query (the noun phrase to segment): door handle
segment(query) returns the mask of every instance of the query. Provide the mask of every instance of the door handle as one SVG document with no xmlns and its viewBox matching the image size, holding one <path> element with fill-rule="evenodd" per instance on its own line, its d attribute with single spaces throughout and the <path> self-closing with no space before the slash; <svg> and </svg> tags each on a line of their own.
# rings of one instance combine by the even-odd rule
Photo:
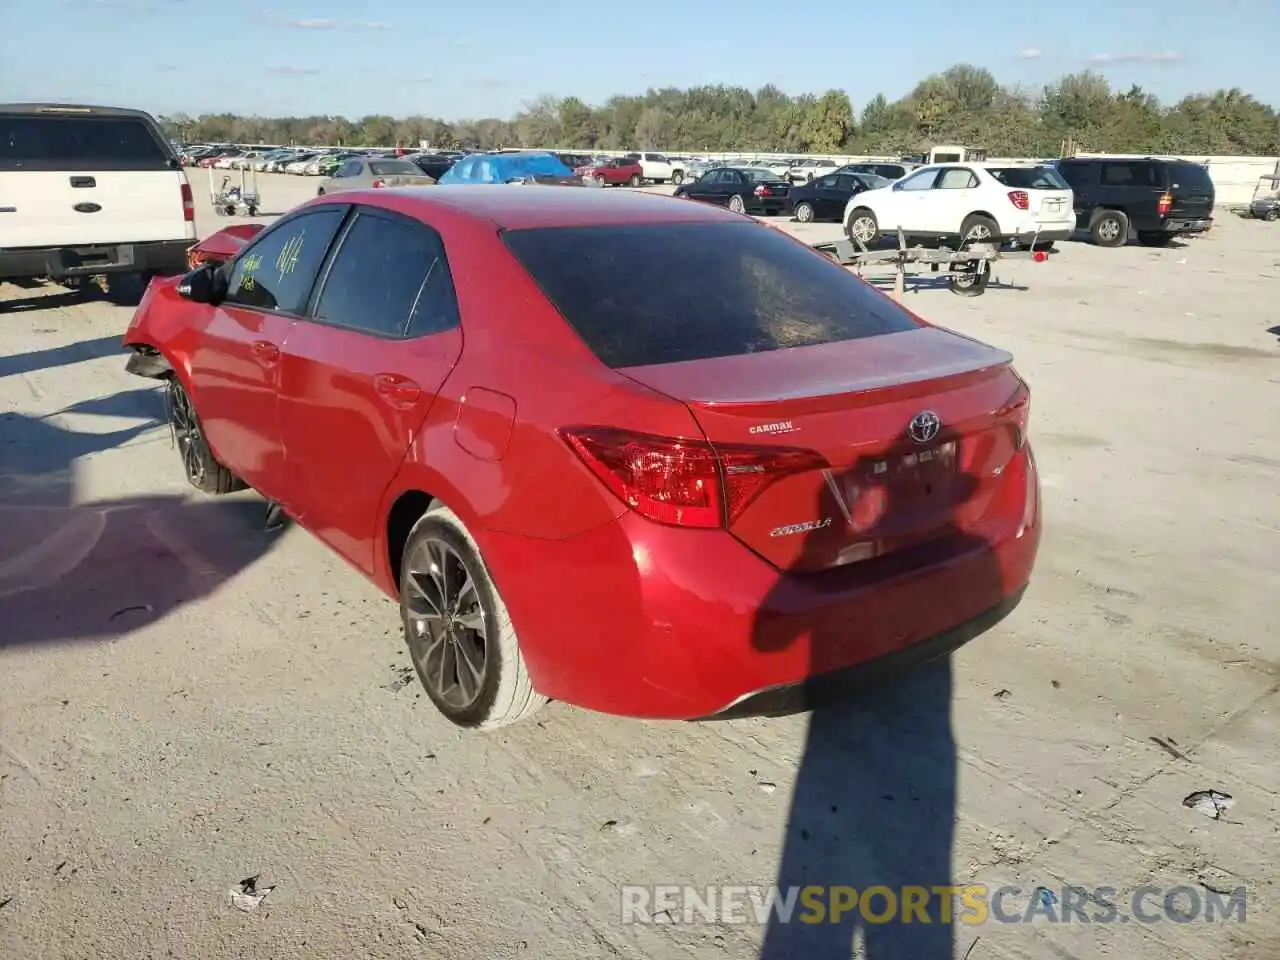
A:
<svg viewBox="0 0 1280 960">
<path fill-rule="evenodd" d="M 413 406 L 421 398 L 422 390 L 416 383 L 404 377 L 394 374 L 376 374 L 374 378 L 375 389 L 378 394 L 394 406 L 405 408 Z"/>
<path fill-rule="evenodd" d="M 275 345 L 267 341 L 259 341 L 252 342 L 251 351 L 256 360 L 264 366 L 269 366 L 273 365 L 278 361 L 280 354 L 279 348 Z"/>
</svg>

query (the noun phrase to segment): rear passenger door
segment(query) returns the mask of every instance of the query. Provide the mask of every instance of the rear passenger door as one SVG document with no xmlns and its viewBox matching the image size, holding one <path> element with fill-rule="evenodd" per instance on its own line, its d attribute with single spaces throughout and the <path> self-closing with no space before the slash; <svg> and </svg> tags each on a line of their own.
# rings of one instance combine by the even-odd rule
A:
<svg viewBox="0 0 1280 960">
<path fill-rule="evenodd" d="M 290 331 L 281 366 L 279 410 L 290 514 L 360 569 L 373 573 L 378 502 L 402 463 L 437 393 L 461 353 L 460 320 L 443 240 L 437 232 L 420 221 L 378 208 L 356 205 L 320 275 L 307 315 Z"/>
</svg>

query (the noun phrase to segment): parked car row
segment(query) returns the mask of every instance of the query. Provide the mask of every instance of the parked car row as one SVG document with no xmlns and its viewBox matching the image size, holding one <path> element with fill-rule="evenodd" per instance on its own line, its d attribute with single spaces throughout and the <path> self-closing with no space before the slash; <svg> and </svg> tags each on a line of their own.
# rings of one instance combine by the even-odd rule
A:
<svg viewBox="0 0 1280 960">
<path fill-rule="evenodd" d="M 1166 158 L 1073 158 L 1035 163 L 948 162 L 921 166 L 887 163 L 852 163 L 796 185 L 773 164 L 712 166 L 676 188 L 674 196 L 724 206 L 736 212 L 759 215 L 790 215 L 802 222 L 841 221 L 850 240 L 869 247 L 888 236 L 903 235 L 909 243 L 957 240 L 963 243 L 984 242 L 1046 249 L 1083 231 L 1099 246 L 1118 247 L 1135 238 L 1143 245 L 1162 247 L 1177 237 L 1202 233 L 1211 227 L 1215 193 L 1207 171 L 1201 164 Z M 616 159 L 592 172 L 613 182 L 632 182 L 636 168 Z M 814 163 L 805 172 L 826 169 Z"/>
</svg>

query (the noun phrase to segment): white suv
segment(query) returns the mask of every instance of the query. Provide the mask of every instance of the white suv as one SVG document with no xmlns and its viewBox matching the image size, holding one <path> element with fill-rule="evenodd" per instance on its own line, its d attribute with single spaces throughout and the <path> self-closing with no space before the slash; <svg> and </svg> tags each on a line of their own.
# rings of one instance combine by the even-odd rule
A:
<svg viewBox="0 0 1280 960">
<path fill-rule="evenodd" d="M 682 183 L 685 178 L 685 171 L 683 162 L 670 159 L 661 153 L 653 152 L 637 152 L 628 154 L 625 158 L 634 160 L 640 164 L 645 180 L 660 184 L 669 181 L 676 185 Z"/>
<path fill-rule="evenodd" d="M 1022 245 L 1044 246 L 1071 237 L 1075 227 L 1073 191 L 1053 168 L 1040 165 L 953 163 L 924 166 L 889 186 L 857 194 L 849 200 L 844 213 L 845 232 L 850 239 L 868 246 L 880 237 L 900 231 L 909 238 L 959 238 L 963 241 L 1010 241 Z"/>
<path fill-rule="evenodd" d="M 109 294 L 132 299 L 152 274 L 186 272 L 188 247 L 195 243 L 194 196 L 176 155 L 151 116 L 139 111 L 113 108 L 43 104 L 0 104 L 0 281 L 46 278 L 76 287 L 93 277 L 106 276 Z"/>
</svg>

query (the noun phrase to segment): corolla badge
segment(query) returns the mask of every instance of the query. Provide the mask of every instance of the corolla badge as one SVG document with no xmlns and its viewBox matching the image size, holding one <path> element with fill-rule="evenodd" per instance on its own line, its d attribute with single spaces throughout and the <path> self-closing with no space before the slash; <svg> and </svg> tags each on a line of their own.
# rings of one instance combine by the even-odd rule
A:
<svg viewBox="0 0 1280 960">
<path fill-rule="evenodd" d="M 907 433 L 912 440 L 921 444 L 929 443 L 937 437 L 941 429 L 941 421 L 938 415 L 932 411 L 926 410 L 916 414 L 909 423 Z"/>
</svg>

